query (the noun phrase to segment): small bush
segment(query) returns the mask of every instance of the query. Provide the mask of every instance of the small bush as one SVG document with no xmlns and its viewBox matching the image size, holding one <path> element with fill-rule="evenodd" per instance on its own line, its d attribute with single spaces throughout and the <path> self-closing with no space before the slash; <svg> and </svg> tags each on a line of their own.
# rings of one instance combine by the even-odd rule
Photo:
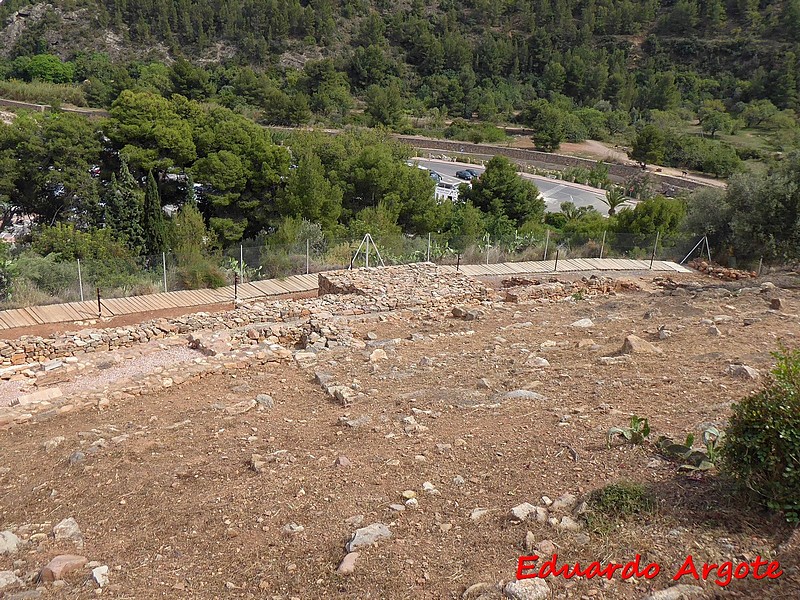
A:
<svg viewBox="0 0 800 600">
<path fill-rule="evenodd" d="M 587 501 L 587 510 L 585 517 L 590 530 L 599 531 L 609 531 L 613 528 L 616 521 L 634 516 L 652 513 L 655 508 L 655 502 L 652 494 L 646 487 L 640 484 L 631 482 L 617 482 L 595 490 L 591 492 Z"/>
<path fill-rule="evenodd" d="M 733 406 L 733 412 L 722 449 L 723 467 L 725 471 L 757 493 L 768 508 L 783 512 L 789 522 L 800 523 L 800 349 L 788 350 L 783 349 L 774 355 L 778 362 L 772 372 L 772 377 L 763 390 L 749 396 Z"/>
<path fill-rule="evenodd" d="M 179 282 L 184 289 L 192 289 L 215 288 L 221 287 L 227 284 L 224 271 L 220 267 L 208 260 L 200 259 L 195 262 L 183 265 L 177 269 L 177 274 Z"/>
</svg>

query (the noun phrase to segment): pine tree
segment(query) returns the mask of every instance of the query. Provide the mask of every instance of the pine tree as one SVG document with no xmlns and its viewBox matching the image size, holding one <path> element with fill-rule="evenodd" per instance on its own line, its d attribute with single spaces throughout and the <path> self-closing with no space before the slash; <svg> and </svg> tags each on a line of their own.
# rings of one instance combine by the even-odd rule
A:
<svg viewBox="0 0 800 600">
<path fill-rule="evenodd" d="M 136 254 L 141 254 L 145 245 L 144 232 L 142 228 L 143 212 L 143 204 L 141 192 L 128 167 L 127 163 L 123 160 L 118 178 L 113 173 L 110 187 L 105 198 L 105 225 Z"/>
<path fill-rule="evenodd" d="M 143 226 L 146 250 L 148 254 L 154 255 L 163 252 L 166 247 L 167 230 L 157 184 L 151 170 L 148 174 L 147 183 L 144 200 Z"/>
</svg>

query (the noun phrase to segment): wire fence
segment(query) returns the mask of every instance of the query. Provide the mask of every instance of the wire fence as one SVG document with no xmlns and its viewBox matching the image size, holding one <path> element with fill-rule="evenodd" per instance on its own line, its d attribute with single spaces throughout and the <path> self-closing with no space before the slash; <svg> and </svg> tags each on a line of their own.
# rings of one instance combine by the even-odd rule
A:
<svg viewBox="0 0 800 600">
<path fill-rule="evenodd" d="M 719 251 L 696 237 L 682 235 L 640 234 L 607 230 L 590 232 L 549 230 L 527 235 L 515 234 L 498 240 L 486 235 L 479 238 L 436 233 L 419 236 L 400 235 L 371 237 L 365 251 L 363 238 L 334 238 L 323 235 L 281 244 L 271 243 L 270 238 L 261 244 L 244 243 L 210 255 L 180 256 L 171 251 L 135 259 L 110 257 L 65 261 L 55 255 L 41 256 L 24 252 L 14 260 L 14 267 L 5 277 L 5 300 L 0 303 L 0 309 L 95 299 L 98 291 L 102 298 L 123 297 L 179 290 L 211 288 L 266 279 L 354 267 L 407 264 L 427 261 L 439 264 L 484 264 L 578 258 L 626 258 L 680 262 Z M 757 268 L 753 263 L 736 265 L 742 268 Z"/>
</svg>

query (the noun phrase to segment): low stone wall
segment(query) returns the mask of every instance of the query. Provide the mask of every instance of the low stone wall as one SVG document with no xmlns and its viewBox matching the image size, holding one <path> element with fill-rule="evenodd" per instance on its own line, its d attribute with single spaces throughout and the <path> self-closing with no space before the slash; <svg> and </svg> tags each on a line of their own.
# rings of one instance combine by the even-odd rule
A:
<svg viewBox="0 0 800 600">
<path fill-rule="evenodd" d="M 522 302 L 546 299 L 551 300 L 561 300 L 578 294 L 582 297 L 589 297 L 611 295 L 621 291 L 636 291 L 640 289 L 638 285 L 630 281 L 601 276 L 593 276 L 574 281 L 565 281 L 550 277 L 547 281 L 535 280 L 512 279 L 503 282 L 505 289 L 505 302 Z"/>
<path fill-rule="evenodd" d="M 26 336 L 11 340 L 0 340 L 0 379 L 14 370 L 3 368 L 131 347 L 154 340 L 197 332 L 236 331 L 229 336 L 219 336 L 209 346 L 248 344 L 267 340 L 293 347 L 312 335 L 316 335 L 315 343 L 336 344 L 338 333 L 329 322 L 334 315 L 345 317 L 405 308 L 439 308 L 461 303 L 478 303 L 487 298 L 488 292 L 483 284 L 462 274 L 444 273 L 432 263 L 390 267 L 336 271 L 320 274 L 320 297 L 300 300 L 281 300 L 243 305 L 233 310 L 215 313 L 196 313 L 170 319 L 157 319 L 134 325 L 69 332 L 50 337 Z"/>
<path fill-rule="evenodd" d="M 361 307 L 364 299 L 357 297 L 339 297 L 327 299 L 321 298 L 293 301 L 278 301 L 243 305 L 233 310 L 215 313 L 195 313 L 171 319 L 157 319 L 134 325 L 96 329 L 86 329 L 50 337 L 26 336 L 11 340 L 0 340 L 0 368 L 46 361 L 97 352 L 126 348 L 158 339 L 202 331 L 238 330 L 232 341 L 252 340 L 259 341 L 272 338 L 278 343 L 292 345 L 298 343 L 303 335 L 313 330 L 312 323 L 323 321 L 334 313 L 346 315 L 361 314 L 366 311 Z M 294 327 L 287 327 L 280 324 L 295 323 Z"/>
<path fill-rule="evenodd" d="M 319 296 L 345 294 L 350 294 L 366 297 L 365 308 L 371 312 L 404 308 L 450 306 L 460 303 L 479 303 L 488 298 L 488 290 L 484 284 L 461 273 L 446 272 L 432 263 L 419 263 L 411 265 L 344 270 L 319 273 Z"/>
</svg>

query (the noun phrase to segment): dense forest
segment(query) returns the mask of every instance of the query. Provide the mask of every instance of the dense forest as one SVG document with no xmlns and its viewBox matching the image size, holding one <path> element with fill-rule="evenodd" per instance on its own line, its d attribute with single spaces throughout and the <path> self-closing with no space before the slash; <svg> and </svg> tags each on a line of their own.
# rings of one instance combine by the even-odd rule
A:
<svg viewBox="0 0 800 600">
<path fill-rule="evenodd" d="M 288 254 L 279 248 L 305 238 L 328 248 L 371 232 L 388 254 L 403 255 L 409 239 L 435 233 L 442 253 L 467 251 L 485 239 L 517 249 L 544 239 L 547 229 L 578 247 L 608 239 L 608 247 L 620 253 L 640 253 L 657 233 L 663 241 L 709 235 L 718 259 L 763 257 L 777 261 L 798 259 L 800 220 L 798 169 L 800 86 L 800 1 L 711 0 L 666 2 L 619 0 L 544 0 L 499 3 L 476 0 L 402 3 L 318 0 L 175 0 L 57 0 L 49 5 L 9 0 L 0 4 L 0 97 L 51 104 L 55 111 L 38 114 L 20 112 L 0 129 L 0 230 L 24 215 L 33 219 L 33 232 L 12 249 L 0 244 L 0 287 L 7 298 L 25 298 L 25 285 L 59 296 L 59 265 L 80 259 L 90 262 L 94 280 L 125 288 L 164 251 L 174 254 L 181 286 L 218 285 L 226 280 L 219 257 L 226 248 L 245 243 L 265 248 L 262 274 L 285 273 Z M 629 148 L 630 157 L 645 163 L 677 166 L 731 179 L 728 189 L 673 199 L 654 196 L 645 178 L 614 186 L 602 164 L 577 177 L 607 190 L 608 215 L 566 204 L 559 215 L 547 214 L 534 185 L 519 178 L 512 163 L 496 157 L 459 203 L 434 201 L 432 179 L 406 164 L 408 149 L 388 140 L 385 131 L 414 132 L 474 141 L 503 141 L 507 125 L 525 126 L 537 148 L 553 152 L 563 143 L 594 139 Z M 268 126 L 310 125 L 341 127 L 342 135 L 278 132 Z M 57 110 L 63 103 L 107 109 L 110 116 L 98 121 Z M 632 189 L 642 202 L 634 209 L 620 207 Z"/>
</svg>

